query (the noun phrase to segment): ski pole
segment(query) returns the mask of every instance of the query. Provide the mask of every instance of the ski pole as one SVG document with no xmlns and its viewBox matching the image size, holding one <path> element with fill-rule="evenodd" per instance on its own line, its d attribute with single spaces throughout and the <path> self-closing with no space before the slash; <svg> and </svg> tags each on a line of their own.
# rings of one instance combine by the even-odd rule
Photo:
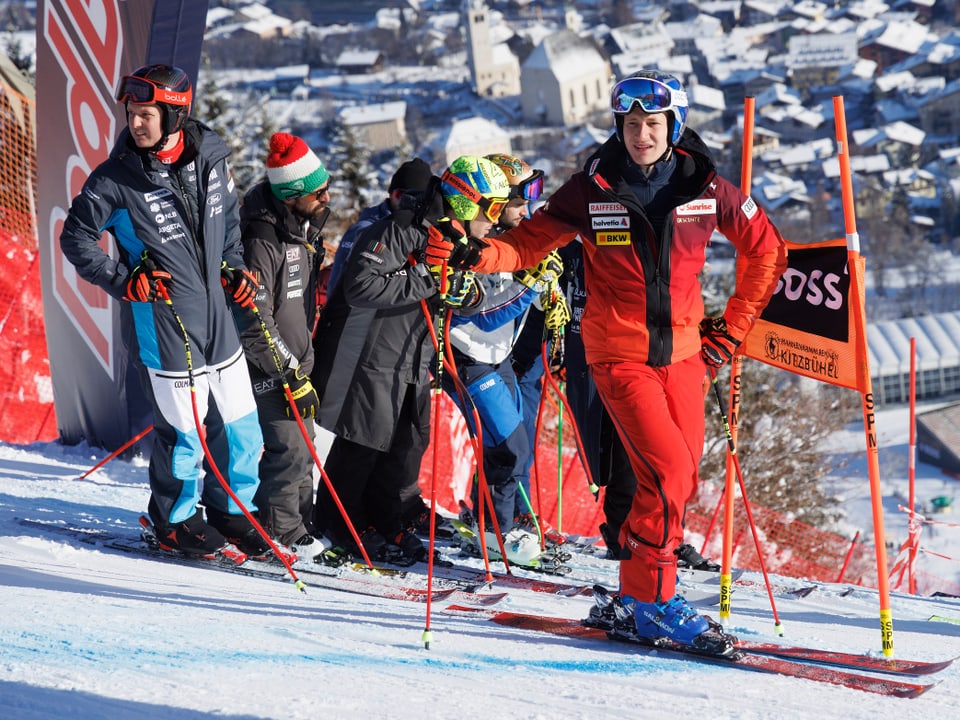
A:
<svg viewBox="0 0 960 720">
<path fill-rule="evenodd" d="M 589 465 L 587 461 L 581 434 L 571 408 L 569 415 L 569 423 L 573 431 L 576 446 L 587 481 L 589 491 L 598 499 L 599 488 L 594 481 Z M 545 370 L 545 375 L 558 397 L 558 401 L 561 408 L 564 404 L 570 409 L 568 398 L 561 387 L 556 382 L 549 370 L 549 363 L 546 352 L 546 343 L 542 350 L 542 358 Z"/>
<path fill-rule="evenodd" d="M 266 542 L 280 560 L 294 581 L 295 587 L 303 593 L 306 593 L 305 585 L 298 577 L 285 553 L 281 552 L 273 540 L 246 507 L 226 481 L 215 462 L 206 440 L 206 433 L 200 418 L 196 394 L 196 384 L 193 370 L 192 351 L 188 333 L 182 320 L 175 308 L 166 289 L 162 284 L 158 283 L 158 292 L 170 310 L 183 335 L 187 370 L 193 415 L 195 424 L 203 451 L 213 473 L 224 490 L 228 495 L 238 506 L 244 515 Z"/>
<path fill-rule="evenodd" d="M 437 346 L 436 351 L 437 359 L 435 371 L 433 402 L 433 446 L 432 469 L 430 488 L 430 526 L 428 550 L 427 596 L 424 628 L 422 639 L 425 649 L 429 650 L 432 637 L 431 627 L 434 560 L 436 515 L 436 479 L 438 471 L 438 448 L 440 440 L 440 428 L 439 421 L 442 390 L 441 388 L 444 358 L 445 339 L 444 332 L 447 292 L 447 274 L 448 264 L 445 259 L 441 264 L 441 274 L 439 286 L 440 307 L 437 316 L 436 332 L 437 338 Z"/>
<path fill-rule="evenodd" d="M 284 372 L 282 362 L 274 340 L 258 308 L 254 305 L 251 310 L 258 321 L 263 335 L 271 352 L 286 399 L 291 409 L 291 413 L 298 425 L 299 430 L 327 488 L 360 552 L 368 567 L 375 573 L 377 573 L 362 542 L 339 497 L 328 476 L 318 455 L 313 441 L 309 436 L 298 409 Z"/>
<path fill-rule="evenodd" d="M 718 386 L 716 370 L 710 367 L 710 376 L 728 445 L 729 454 L 735 469 L 746 513 L 756 547 L 758 559 L 768 594 L 775 623 L 775 631 L 779 636 L 783 636 L 783 628 L 779 618 L 771 585 L 767 571 L 759 538 L 748 498 L 736 447 L 728 421 L 727 414 Z M 723 587 L 720 594 L 723 595 Z"/>
<path fill-rule="evenodd" d="M 125 443 L 98 463 L 75 479 L 82 480 L 125 451 L 153 430 L 154 426 L 150 425 Z"/>
<path fill-rule="evenodd" d="M 483 512 L 484 507 L 483 498 L 488 496 L 483 460 L 482 422 L 477 408 L 459 375 L 453 354 L 444 353 L 443 366 L 454 384 L 474 453 L 477 470 L 478 500 L 477 514 L 478 530 L 483 530 L 484 517 Z M 421 308 L 428 321 L 428 327 L 435 350 L 439 350 L 439 342 L 431 320 L 432 316 L 425 299 L 421 299 Z M 488 582 L 493 580 L 485 538 L 481 533 L 480 538 L 480 549 Z M 496 532 L 501 556 L 506 572 L 510 574 L 510 566 L 506 554 L 498 523 L 494 514 L 494 528 Z M 449 331 L 450 322 L 446 322 L 444 329 L 445 336 Z M 444 337 L 445 342 L 449 343 L 448 338 Z"/>
</svg>

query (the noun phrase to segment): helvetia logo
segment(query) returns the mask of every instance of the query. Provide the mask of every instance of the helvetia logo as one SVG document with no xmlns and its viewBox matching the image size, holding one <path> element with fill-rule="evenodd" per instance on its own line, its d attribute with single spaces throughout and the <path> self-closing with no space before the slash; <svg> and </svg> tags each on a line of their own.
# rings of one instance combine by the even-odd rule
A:
<svg viewBox="0 0 960 720">
<path fill-rule="evenodd" d="M 593 230 L 624 230 L 630 227 L 629 216 L 605 216 L 603 217 L 591 217 Z"/>
</svg>

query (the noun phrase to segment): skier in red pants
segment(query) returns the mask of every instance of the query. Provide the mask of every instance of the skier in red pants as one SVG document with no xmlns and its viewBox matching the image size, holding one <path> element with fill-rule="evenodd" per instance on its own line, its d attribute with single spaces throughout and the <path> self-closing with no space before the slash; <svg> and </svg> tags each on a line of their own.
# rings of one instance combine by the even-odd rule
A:
<svg viewBox="0 0 960 720">
<path fill-rule="evenodd" d="M 771 297 L 787 262 L 783 238 L 756 203 L 719 174 L 705 144 L 686 124 L 688 100 L 679 80 L 654 69 L 633 74 L 614 85 L 610 102 L 617 131 L 588 159 L 583 170 L 570 177 L 529 220 L 493 239 L 433 238 L 427 255 L 484 273 L 531 267 L 549 250 L 576 240 L 582 243 L 587 298 L 580 326 L 586 358 L 600 397 L 622 440 L 639 484 L 621 533 L 620 596 L 595 613 L 616 633 L 644 643 L 673 642 L 718 655 L 733 652 L 733 639 L 692 609 L 676 591 L 676 549 L 682 541 L 684 507 L 696 491 L 704 434 L 704 377 L 730 360 Z M 743 269 L 721 317 L 706 318 L 698 275 L 704 264 L 706 246 L 717 229 L 737 248 Z"/>
</svg>

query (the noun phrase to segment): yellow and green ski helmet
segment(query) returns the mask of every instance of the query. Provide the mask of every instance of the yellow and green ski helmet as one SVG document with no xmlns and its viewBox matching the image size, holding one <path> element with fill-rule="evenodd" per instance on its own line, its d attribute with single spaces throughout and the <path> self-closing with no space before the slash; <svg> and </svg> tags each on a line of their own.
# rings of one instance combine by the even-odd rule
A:
<svg viewBox="0 0 960 720">
<path fill-rule="evenodd" d="M 453 210 L 456 219 L 465 222 L 475 219 L 482 209 L 489 220 L 496 222 L 509 197 L 510 186 L 506 176 L 499 167 L 486 158 L 473 156 L 462 156 L 454 160 L 441 177 L 441 194 Z"/>
</svg>

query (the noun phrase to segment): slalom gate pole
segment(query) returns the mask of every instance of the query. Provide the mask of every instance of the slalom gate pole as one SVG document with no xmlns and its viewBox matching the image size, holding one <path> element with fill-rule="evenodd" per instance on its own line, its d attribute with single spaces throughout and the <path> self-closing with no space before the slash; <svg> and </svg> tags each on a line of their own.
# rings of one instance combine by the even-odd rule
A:
<svg viewBox="0 0 960 720">
<path fill-rule="evenodd" d="M 835 581 L 837 583 L 842 583 L 847 570 L 860 535 L 859 529 L 852 540 L 845 557 L 843 564 Z"/>
<path fill-rule="evenodd" d="M 724 489 L 721 489 L 721 495 L 716 506 L 713 511 L 707 528 L 704 534 L 704 541 L 700 550 L 701 555 L 706 556 L 708 544 L 715 528 L 721 510 L 725 502 L 725 494 Z"/>
<path fill-rule="evenodd" d="M 909 433 L 908 468 L 909 536 L 914 538 L 919 536 L 921 526 L 916 519 L 915 506 L 916 448 L 916 337 L 911 336 L 910 341 L 910 376 L 909 399 Z M 916 587 L 915 566 L 919 542 L 913 542 L 909 550 L 908 575 L 908 589 L 911 594 L 916 594 Z"/>
<path fill-rule="evenodd" d="M 729 456 L 732 460 L 736 473 L 745 509 L 756 547 L 758 559 L 763 576 L 771 606 L 775 624 L 775 631 L 779 636 L 783 636 L 783 627 L 778 614 L 772 588 L 766 568 L 761 545 L 749 502 L 735 443 L 733 439 L 717 381 L 716 371 L 711 368 L 710 374 L 729 449 Z"/>
<path fill-rule="evenodd" d="M 76 480 L 82 480 L 121 454 L 153 430 L 154 426 L 150 425 L 99 462 L 81 475 L 76 478 Z"/>
<path fill-rule="evenodd" d="M 728 452 L 725 464 L 725 478 L 723 496 L 724 505 L 720 586 L 721 600 L 719 614 L 721 623 L 728 624 L 731 618 L 732 604 L 733 529 L 734 517 L 734 502 L 733 481 L 735 473 L 733 456 Z M 744 101 L 744 113 L 742 147 L 740 189 L 743 195 L 750 196 L 752 187 L 752 160 L 754 137 L 755 98 L 747 95 Z M 738 434 L 738 420 L 740 412 L 740 391 L 742 384 L 742 356 L 735 352 L 730 364 L 731 371 L 729 409 L 729 430 L 732 442 L 736 445 Z M 739 281 L 741 265 L 738 258 L 736 263 L 735 282 Z"/>
<path fill-rule="evenodd" d="M 316 450 L 315 444 L 307 431 L 296 405 L 296 403 L 283 370 L 283 364 L 273 338 L 266 325 L 258 308 L 254 305 L 251 311 L 257 319 L 262 333 L 270 350 L 285 395 L 293 417 L 297 423 L 299 430 L 327 488 L 350 533 L 360 550 L 362 556 L 369 569 L 377 573 L 355 527 L 350 518 L 325 470 Z"/>
<path fill-rule="evenodd" d="M 869 364 L 863 276 L 865 271 L 865 261 L 860 252 L 860 242 L 857 230 L 849 147 L 843 100 L 842 96 L 833 96 L 833 102 L 847 252 L 847 264 L 850 280 L 850 299 L 858 304 L 853 313 L 853 329 L 857 344 L 857 383 L 860 390 L 870 490 L 879 602 L 879 613 L 882 653 L 889 658 L 894 656 L 893 620 L 890 597 L 883 508 L 883 499 L 879 463 L 879 445 L 876 428 L 875 401 Z"/>
<path fill-rule="evenodd" d="M 243 514 L 266 542 L 280 560 L 294 581 L 295 587 L 303 593 L 306 593 L 305 584 L 301 581 L 292 567 L 286 553 L 281 551 L 273 540 L 238 497 L 220 471 L 206 442 L 206 431 L 199 415 L 196 393 L 196 386 L 193 368 L 192 353 L 189 336 L 181 317 L 175 308 L 166 289 L 159 283 L 159 293 L 170 310 L 181 331 L 184 341 L 184 347 L 193 415 L 195 424 L 203 451 L 212 471 L 223 489 L 241 510 Z"/>
</svg>

